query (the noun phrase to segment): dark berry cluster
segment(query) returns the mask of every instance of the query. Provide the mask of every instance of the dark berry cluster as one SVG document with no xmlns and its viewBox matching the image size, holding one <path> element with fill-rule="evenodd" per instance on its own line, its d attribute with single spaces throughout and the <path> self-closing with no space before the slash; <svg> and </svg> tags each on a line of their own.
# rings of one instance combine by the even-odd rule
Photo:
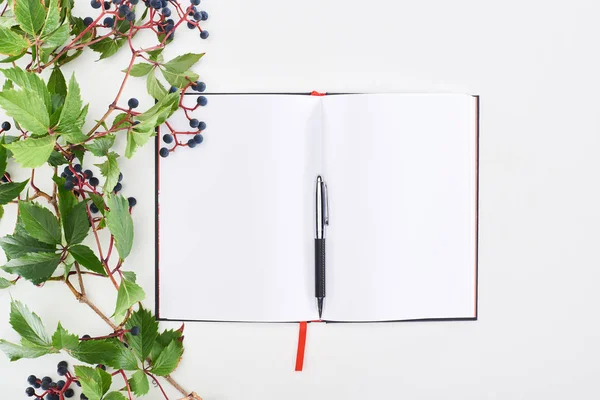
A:
<svg viewBox="0 0 600 400">
<path fill-rule="evenodd" d="M 40 379 L 34 375 L 30 375 L 27 379 L 27 381 L 30 386 L 26 388 L 25 392 L 28 397 L 36 397 L 37 399 L 56 400 L 62 400 L 66 398 L 70 398 L 74 396 L 74 390 L 70 386 L 74 383 L 79 385 L 78 380 L 69 372 L 67 361 L 62 361 L 57 364 L 57 374 L 65 379 L 55 381 L 50 377 L 46 376 Z M 35 389 L 40 389 L 39 394 Z M 82 393 L 82 398 L 85 397 Z"/>
</svg>

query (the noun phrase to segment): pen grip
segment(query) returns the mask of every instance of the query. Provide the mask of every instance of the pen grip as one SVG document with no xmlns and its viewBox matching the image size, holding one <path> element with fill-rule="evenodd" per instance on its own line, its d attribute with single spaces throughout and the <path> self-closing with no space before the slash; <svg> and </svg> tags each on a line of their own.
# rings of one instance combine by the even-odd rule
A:
<svg viewBox="0 0 600 400">
<path fill-rule="evenodd" d="M 326 264 L 325 243 L 325 239 L 324 238 L 320 239 L 315 239 L 315 297 L 326 297 Z"/>
</svg>

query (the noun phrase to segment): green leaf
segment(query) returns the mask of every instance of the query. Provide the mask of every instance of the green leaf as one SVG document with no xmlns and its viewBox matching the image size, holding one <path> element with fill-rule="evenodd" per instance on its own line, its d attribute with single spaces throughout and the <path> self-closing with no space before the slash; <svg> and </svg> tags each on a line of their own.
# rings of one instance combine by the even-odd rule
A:
<svg viewBox="0 0 600 400">
<path fill-rule="evenodd" d="M 112 391 L 105 396 L 103 400 L 127 400 L 127 396 L 126 398 L 122 393 L 116 391 Z"/>
<path fill-rule="evenodd" d="M 7 150 L 4 146 L 5 142 L 5 138 L 3 135 L 0 141 L 0 176 L 2 176 L 5 174 L 7 165 Z"/>
<path fill-rule="evenodd" d="M 119 316 L 124 314 L 126 310 L 138 302 L 144 300 L 145 294 L 142 288 L 137 284 L 124 279 L 122 281 L 118 291 L 116 304 L 115 311 L 113 315 Z"/>
<path fill-rule="evenodd" d="M 66 179 L 58 176 L 53 176 L 53 180 L 57 186 L 58 200 L 58 206 L 60 217 L 61 222 L 64 227 L 65 223 L 65 220 L 69 213 L 78 202 L 78 201 L 73 192 L 65 189 L 64 186 Z"/>
<path fill-rule="evenodd" d="M 0 277 L 0 289 L 5 289 L 14 285 L 14 283 L 13 282 L 2 277 Z"/>
<path fill-rule="evenodd" d="M 10 273 L 19 275 L 37 285 L 41 284 L 50 278 L 60 263 L 60 255 L 52 253 L 29 253 L 21 257 L 11 260 L 1 268 Z"/>
<path fill-rule="evenodd" d="M 104 215 L 106 210 L 106 206 L 105 204 L 102 196 L 98 194 L 89 192 L 91 193 L 88 193 L 93 202 L 101 213 L 102 214 Z"/>
<path fill-rule="evenodd" d="M 94 164 L 100 168 L 101 175 L 106 178 L 104 185 L 104 191 L 106 192 L 110 191 L 114 188 L 118 181 L 118 177 L 120 172 L 117 160 L 118 155 L 115 153 L 109 153 L 105 162 L 101 164 Z"/>
<path fill-rule="evenodd" d="M 169 345 L 173 341 L 177 340 L 181 341 L 182 333 L 178 330 L 165 330 L 157 336 L 157 337 L 151 352 L 150 357 L 152 360 L 156 359 L 163 349 Z"/>
<path fill-rule="evenodd" d="M 30 131 L 33 135 L 38 136 L 46 134 L 49 128 L 50 117 L 42 96 L 34 95 L 28 91 L 5 90 L 0 93 L 0 105 L 10 117 L 14 118 L 19 123 L 23 129 Z"/>
<path fill-rule="evenodd" d="M 0 205 L 4 205 L 7 204 L 13 200 L 20 194 L 27 184 L 28 180 L 21 182 L 13 182 L 7 183 L 0 185 Z"/>
<path fill-rule="evenodd" d="M 136 77 L 141 77 L 146 75 L 155 67 L 151 64 L 145 63 L 140 63 L 133 65 L 130 71 L 130 75 Z M 126 70 L 123 71 L 126 72 Z"/>
<path fill-rule="evenodd" d="M 61 24 L 60 19 L 60 9 L 58 0 L 49 0 L 48 10 L 43 28 L 41 34 L 42 38 L 43 37 L 52 33 L 59 28 L 60 24 Z"/>
<path fill-rule="evenodd" d="M 31 44 L 26 38 L 5 27 L 0 27 L 0 54 L 11 56 L 16 56 L 24 54 L 24 53 Z"/>
<path fill-rule="evenodd" d="M 42 61 L 46 62 L 48 59 L 50 54 L 58 47 L 63 45 L 69 39 L 70 35 L 70 30 L 68 24 L 64 24 L 43 39 L 42 49 L 45 60 Z"/>
<path fill-rule="evenodd" d="M 72 143 L 79 143 L 87 138 L 80 132 L 84 121 L 80 121 L 80 115 L 82 114 L 83 104 L 80 92 L 80 88 L 73 73 L 69 82 L 67 93 L 57 127 L 56 126 L 56 131 L 65 134 L 77 134 L 75 138 L 65 138 Z"/>
<path fill-rule="evenodd" d="M 67 86 L 66 81 L 62 72 L 59 68 L 53 68 L 52 72 L 48 81 L 47 87 L 49 92 L 55 94 L 66 96 L 67 94 Z"/>
<path fill-rule="evenodd" d="M 52 337 L 52 345 L 55 349 L 59 350 L 63 349 L 72 350 L 77 349 L 79 342 L 78 336 L 70 333 L 62 327 L 61 323 L 59 322 L 56 330 Z"/>
<path fill-rule="evenodd" d="M 191 53 L 187 53 L 176 57 L 170 61 L 164 64 L 164 67 L 171 72 L 178 74 L 184 73 L 190 69 L 194 64 L 200 60 L 204 54 Z"/>
<path fill-rule="evenodd" d="M 50 93 L 48 90 L 46 85 L 39 75 L 32 72 L 28 72 L 18 67 L 13 67 L 0 70 L 5 76 L 8 79 L 18 86 L 27 91 L 32 95 L 41 97 L 48 111 L 50 111 L 51 100 L 50 99 Z"/>
<path fill-rule="evenodd" d="M 84 145 L 93 155 L 100 157 L 108 155 L 110 150 L 114 143 L 115 139 L 114 135 L 109 134 L 105 136 L 95 139 Z"/>
<path fill-rule="evenodd" d="M 129 385 L 133 393 L 137 396 L 143 396 L 149 392 L 149 383 L 148 379 L 146 375 L 143 371 L 139 370 L 133 374 L 129 380 Z"/>
<path fill-rule="evenodd" d="M 76 244 L 82 242 L 86 237 L 90 227 L 90 224 L 87 212 L 87 202 L 80 202 L 71 209 L 64 220 L 64 231 L 65 239 L 68 245 Z"/>
<path fill-rule="evenodd" d="M 46 208 L 40 206 L 35 203 L 20 201 L 19 204 L 19 212 L 25 229 L 29 235 L 45 243 L 54 244 L 59 244 L 61 241 L 61 233 L 57 218 Z"/>
<path fill-rule="evenodd" d="M 47 137 L 37 138 L 30 137 L 21 141 L 16 141 L 12 143 L 3 145 L 12 152 L 15 159 L 24 168 L 36 168 L 41 166 L 47 162 L 55 146 L 55 137 L 51 136 L 45 136 Z"/>
<path fill-rule="evenodd" d="M 75 366 L 74 368 L 76 377 L 78 377 L 82 387 L 83 392 L 89 400 L 100 400 L 108 391 L 112 382 L 112 378 L 110 374 L 100 368 L 93 368 L 85 366 Z"/>
<path fill-rule="evenodd" d="M 5 252 L 9 260 L 19 258 L 28 253 L 35 253 L 52 252 L 56 251 L 56 246 L 54 245 L 41 242 L 34 238 L 28 235 L 19 234 L 15 233 L 14 235 L 8 235 L 0 239 L 0 246 Z"/>
<path fill-rule="evenodd" d="M 164 49 L 164 48 L 165 47 L 154 50 L 148 51 L 147 54 L 149 55 L 149 59 L 152 61 L 161 63 L 163 62 L 162 55 L 163 54 L 161 54 Z"/>
<path fill-rule="evenodd" d="M 48 347 L 52 345 L 49 337 L 41 320 L 38 315 L 30 311 L 27 306 L 20 302 L 15 300 L 11 301 L 11 308 L 9 321 L 14 330 L 21 335 L 21 337 L 30 343 L 37 346 Z"/>
<path fill-rule="evenodd" d="M 71 355 L 81 361 L 90 364 L 100 364 L 111 365 L 113 364 L 115 355 L 123 345 L 116 339 L 103 339 L 99 340 L 84 340 L 80 341 L 76 349 L 71 351 Z"/>
<path fill-rule="evenodd" d="M 76 245 L 69 249 L 70 253 L 77 262 L 89 270 L 95 272 L 104 276 L 108 276 L 101 262 L 98 258 L 90 248 L 84 245 Z"/>
<path fill-rule="evenodd" d="M 16 361 L 23 358 L 37 358 L 49 354 L 58 352 L 51 347 L 46 347 L 30 345 L 19 345 L 8 342 L 0 338 L 0 349 L 9 357 L 10 361 Z"/>
<path fill-rule="evenodd" d="M 183 348 L 182 344 L 178 341 L 171 341 L 167 347 L 163 349 L 156 359 L 152 363 L 152 367 L 151 371 L 155 374 L 161 376 L 165 376 L 169 374 L 174 371 L 177 367 L 180 361 L 181 357 L 183 353 Z"/>
<path fill-rule="evenodd" d="M 130 330 L 132 327 L 136 326 L 140 328 L 140 333 L 136 336 L 134 336 L 129 333 L 126 334 L 127 339 L 130 346 L 138 357 L 139 359 L 144 360 L 150 355 L 158 334 L 158 323 L 150 311 L 140 307 L 137 311 L 132 314 L 126 324 L 126 329 Z"/>
<path fill-rule="evenodd" d="M 161 99 L 167 95 L 167 91 L 160 82 L 159 82 L 154 73 L 148 75 L 146 83 L 147 90 L 150 96 L 157 100 Z"/>
<path fill-rule="evenodd" d="M 131 271 L 125 271 L 121 270 L 123 277 L 128 280 L 135 283 L 137 278 L 135 272 Z"/>
<path fill-rule="evenodd" d="M 95 51 L 100 53 L 101 55 L 99 59 L 100 60 L 104 59 L 113 55 L 126 43 L 126 38 L 119 38 L 115 39 L 109 38 L 105 38 L 98 42 L 89 45 L 90 48 Z"/>
<path fill-rule="evenodd" d="M 14 0 L 13 11 L 17 21 L 22 29 L 26 32 L 34 36 L 40 31 L 44 24 L 46 14 L 43 4 L 38 0 Z"/>
<path fill-rule="evenodd" d="M 109 209 L 106 213 L 107 225 L 115 239 L 115 244 L 121 259 L 125 259 L 129 254 L 132 247 L 134 234 L 133 229 L 133 222 L 129 210 L 129 205 L 127 199 L 120 195 L 109 194 L 104 195 L 106 202 Z"/>
<path fill-rule="evenodd" d="M 197 80 L 199 76 L 192 71 L 186 71 L 179 73 L 173 72 L 166 69 L 162 69 L 161 71 L 165 79 L 173 86 L 179 88 L 183 88 L 189 83 Z"/>
<path fill-rule="evenodd" d="M 138 361 L 133 351 L 125 346 L 120 346 L 119 351 L 115 352 L 114 359 L 111 364 L 108 365 L 116 369 L 121 369 L 130 371 L 138 369 Z"/>
<path fill-rule="evenodd" d="M 62 154 L 57 151 L 53 150 L 50 155 L 48 159 L 48 164 L 54 167 L 57 167 L 61 165 L 67 164 L 68 162 Z"/>
</svg>

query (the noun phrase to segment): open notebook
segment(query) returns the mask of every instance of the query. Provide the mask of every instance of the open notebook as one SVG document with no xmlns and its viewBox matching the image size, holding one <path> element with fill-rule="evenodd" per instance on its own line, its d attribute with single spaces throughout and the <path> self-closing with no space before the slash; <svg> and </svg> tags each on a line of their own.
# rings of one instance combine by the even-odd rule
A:
<svg viewBox="0 0 600 400">
<path fill-rule="evenodd" d="M 192 149 L 180 149 L 166 159 L 157 158 L 157 306 L 156 313 L 160 319 L 281 322 L 319 319 L 315 302 L 314 230 L 315 222 L 315 178 L 321 174 L 328 183 L 331 221 L 327 233 L 327 294 L 322 319 L 330 321 L 379 321 L 429 319 L 476 319 L 477 296 L 477 214 L 478 98 L 470 95 L 434 94 L 370 94 L 314 96 L 302 95 L 207 95 L 209 103 L 198 113 L 207 125 L 202 145 Z M 182 129 L 188 121 L 181 118 Z"/>
</svg>

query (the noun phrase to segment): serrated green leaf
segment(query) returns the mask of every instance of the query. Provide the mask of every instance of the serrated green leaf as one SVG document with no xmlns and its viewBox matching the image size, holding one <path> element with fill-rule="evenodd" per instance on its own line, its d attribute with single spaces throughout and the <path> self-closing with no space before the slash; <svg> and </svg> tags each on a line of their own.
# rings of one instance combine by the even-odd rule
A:
<svg viewBox="0 0 600 400">
<path fill-rule="evenodd" d="M 48 347 L 52 345 L 49 337 L 41 320 L 38 315 L 30 311 L 28 307 L 19 301 L 13 300 L 11 303 L 11 308 L 9 321 L 14 330 L 21 335 L 22 338 L 26 340 L 31 344 L 43 347 Z"/>
<path fill-rule="evenodd" d="M 80 92 L 80 88 L 73 73 L 70 80 L 64 103 L 56 130 L 64 135 L 71 135 L 65 139 L 71 143 L 79 143 L 87 138 L 87 137 L 80 132 L 84 121 L 79 118 L 83 111 L 83 104 Z"/>
<path fill-rule="evenodd" d="M 13 200 L 20 194 L 27 184 L 28 180 L 21 182 L 13 182 L 7 183 L 0 185 L 0 205 L 4 205 L 7 204 Z"/>
<path fill-rule="evenodd" d="M 167 95 L 167 91 L 160 82 L 159 82 L 154 73 L 148 75 L 146 83 L 147 90 L 150 96 L 157 100 L 161 99 Z"/>
<path fill-rule="evenodd" d="M 105 200 L 109 209 L 106 213 L 107 225 L 115 240 L 115 245 L 119 253 L 120 259 L 125 259 L 129 254 L 132 247 L 134 234 L 133 227 L 133 222 L 129 210 L 129 203 L 122 195 L 108 194 L 105 195 Z"/>
<path fill-rule="evenodd" d="M 170 342 L 168 346 L 164 348 L 155 360 L 153 360 L 152 365 L 151 371 L 155 374 L 161 376 L 165 376 L 169 374 L 174 371 L 177 367 L 180 361 L 181 357 L 183 353 L 183 347 L 181 342 L 175 340 Z"/>
<path fill-rule="evenodd" d="M 109 366 L 115 369 L 121 369 L 129 371 L 138 369 L 138 361 L 135 354 L 131 349 L 124 346 L 120 346 L 119 350 L 115 353 L 114 358 Z"/>
<path fill-rule="evenodd" d="M 169 84 L 178 88 L 183 88 L 191 82 L 193 82 L 197 80 L 199 76 L 192 71 L 186 71 L 179 73 L 173 72 L 169 70 L 165 69 L 161 69 L 162 74 Z"/>
<path fill-rule="evenodd" d="M 70 36 L 70 30 L 68 24 L 64 24 L 43 39 L 42 50 L 44 53 L 45 60 L 42 61 L 47 62 L 48 57 L 57 47 L 61 46 L 66 43 Z"/>
<path fill-rule="evenodd" d="M 145 294 L 142 288 L 137 284 L 124 279 L 121 283 L 118 292 L 115 310 L 114 315 L 118 316 L 124 314 L 127 309 L 128 309 L 136 303 L 141 301 L 145 299 Z"/>
<path fill-rule="evenodd" d="M 5 175 L 7 164 L 7 149 L 4 147 L 5 141 L 4 135 L 0 140 L 0 177 Z"/>
<path fill-rule="evenodd" d="M 76 376 L 77 376 L 82 387 L 83 392 L 89 400 L 100 400 L 108 391 L 111 385 L 112 381 L 111 375 L 100 368 L 93 368 L 85 366 L 75 366 L 74 368 Z"/>
<path fill-rule="evenodd" d="M 70 253 L 77 262 L 89 270 L 95 272 L 104 276 L 108 276 L 101 262 L 98 258 L 90 248 L 84 245 L 76 245 L 69 249 Z"/>
<path fill-rule="evenodd" d="M 114 39 L 110 38 L 106 38 L 98 42 L 91 44 L 89 47 L 93 50 L 100 53 L 100 60 L 104 59 L 113 55 L 126 43 L 126 38 L 120 38 Z"/>
<path fill-rule="evenodd" d="M 62 154 L 57 151 L 53 150 L 50 155 L 48 159 L 48 164 L 54 167 L 57 167 L 61 165 L 67 164 L 68 162 Z"/>
<path fill-rule="evenodd" d="M 154 50 L 148 51 L 147 54 L 149 55 L 149 59 L 152 61 L 161 63 L 163 62 L 162 55 L 162 51 L 165 49 L 163 48 L 165 47 Z"/>
<path fill-rule="evenodd" d="M 41 284 L 50 278 L 60 263 L 60 255 L 52 253 L 29 253 L 21 257 L 10 260 L 2 269 L 10 273 L 19 275 L 37 285 Z"/>
<path fill-rule="evenodd" d="M 152 70 L 154 66 L 152 64 L 144 63 L 139 63 L 134 65 L 133 65 L 130 71 L 130 75 L 136 77 L 141 77 L 146 75 Z"/>
<path fill-rule="evenodd" d="M 70 333 L 62 327 L 61 323 L 59 322 L 56 330 L 52 337 L 52 345 L 55 349 L 59 350 L 64 349 L 68 350 L 72 350 L 77 349 L 79 342 L 78 336 Z"/>
<path fill-rule="evenodd" d="M 106 178 L 104 185 L 104 192 L 110 192 L 114 188 L 118 181 L 118 177 L 120 172 L 117 160 L 117 156 L 116 153 L 109 153 L 105 162 L 101 164 L 94 164 L 100 168 L 101 175 Z"/>
<path fill-rule="evenodd" d="M 149 357 L 153 360 L 156 359 L 163 349 L 169 345 L 173 341 L 177 340 L 181 340 L 182 334 L 179 330 L 165 330 L 157 336 L 151 352 Z"/>
<path fill-rule="evenodd" d="M 140 333 L 136 336 L 134 336 L 129 333 L 126 334 L 127 339 L 130 346 L 138 357 L 140 359 L 144 360 L 149 356 L 151 352 L 158 335 L 158 323 L 152 313 L 142 307 L 141 307 L 132 314 L 126 324 L 126 329 L 130 330 L 132 327 L 136 326 L 140 328 Z"/>
<path fill-rule="evenodd" d="M 8 259 L 14 259 L 19 258 L 29 253 L 41 253 L 45 252 L 52 253 L 56 251 L 56 246 L 54 245 L 41 242 L 34 238 L 28 235 L 14 233 L 14 235 L 8 235 L 0 239 L 0 246 L 5 252 Z"/>
<path fill-rule="evenodd" d="M 52 136 L 45 136 L 47 137 L 36 138 L 30 137 L 21 141 L 16 141 L 12 143 L 4 145 L 6 148 L 12 152 L 15 159 L 23 168 L 36 168 L 45 164 L 48 160 L 55 146 L 56 138 Z"/>
<path fill-rule="evenodd" d="M 92 154 L 98 157 L 106 156 L 109 152 L 113 145 L 115 140 L 115 136 L 110 134 L 105 136 L 95 139 L 89 142 L 84 145 Z"/>
<path fill-rule="evenodd" d="M 25 52 L 30 45 L 30 42 L 24 37 L 16 33 L 10 29 L 6 27 L 0 27 L 0 54 L 11 56 L 19 56 L 25 53 Z"/>
<path fill-rule="evenodd" d="M 128 280 L 135 283 L 137 278 L 136 275 L 133 271 L 123 271 L 121 270 L 123 277 Z"/>
<path fill-rule="evenodd" d="M 60 217 L 61 222 L 64 227 L 65 223 L 65 220 L 67 216 L 72 209 L 79 202 L 73 193 L 73 192 L 65 189 L 64 186 L 66 179 L 58 176 L 53 176 L 53 180 L 57 186 L 58 202 L 58 206 Z"/>
<path fill-rule="evenodd" d="M 59 68 L 53 68 L 52 72 L 48 81 L 47 87 L 49 92 L 54 94 L 58 94 L 63 96 L 67 96 L 67 86 L 66 81 L 62 72 Z"/>
<path fill-rule="evenodd" d="M 171 72 L 178 74 L 184 73 L 190 69 L 193 65 L 197 63 L 204 54 L 204 53 L 199 54 L 195 53 L 187 53 L 178 56 L 163 65 L 165 68 Z"/>
<path fill-rule="evenodd" d="M 14 285 L 15 284 L 11 281 L 2 277 L 0 277 L 0 289 L 5 289 Z"/>
<path fill-rule="evenodd" d="M 65 239 L 68 245 L 78 244 L 83 241 L 86 237 L 90 227 L 90 224 L 87 212 L 87 206 L 86 202 L 80 202 L 71 209 L 64 220 L 64 224 L 63 226 Z"/>
<path fill-rule="evenodd" d="M 129 384 L 132 391 L 136 396 L 143 396 L 149 392 L 149 383 L 148 379 L 146 375 L 143 371 L 139 370 L 133 374 L 129 380 Z"/>
<path fill-rule="evenodd" d="M 52 33 L 59 28 L 60 24 L 60 9 L 58 0 L 50 0 L 48 6 L 48 12 L 47 12 L 43 28 L 42 27 L 41 36 L 43 37 Z"/>
<path fill-rule="evenodd" d="M 51 347 L 33 346 L 26 346 L 14 344 L 6 341 L 0 338 L 0 350 L 4 352 L 11 361 L 16 361 L 23 358 L 27 358 L 31 359 L 40 357 L 49 354 L 58 352 Z"/>
<path fill-rule="evenodd" d="M 126 398 L 122 393 L 116 391 L 112 391 L 105 396 L 103 400 L 127 400 L 127 396 Z"/>
<path fill-rule="evenodd" d="M 39 33 L 44 24 L 46 14 L 43 4 L 38 0 L 14 0 L 13 9 L 16 19 L 22 30 L 34 36 Z"/>
<path fill-rule="evenodd" d="M 25 229 L 29 235 L 45 243 L 54 244 L 59 244 L 61 241 L 61 233 L 57 218 L 51 212 L 51 211 L 32 202 L 19 201 L 19 213 Z"/>
<path fill-rule="evenodd" d="M 100 340 L 84 340 L 80 341 L 76 349 L 71 351 L 72 356 L 81 361 L 90 364 L 98 364 L 113 365 L 115 354 L 119 351 L 122 346 L 121 342 L 116 339 L 102 339 Z"/>
<path fill-rule="evenodd" d="M 14 118 L 20 125 L 24 129 L 30 131 L 33 135 L 38 136 L 48 133 L 50 117 L 42 96 L 33 95 L 28 91 L 5 90 L 0 93 L 0 105 L 10 117 Z"/>
</svg>

